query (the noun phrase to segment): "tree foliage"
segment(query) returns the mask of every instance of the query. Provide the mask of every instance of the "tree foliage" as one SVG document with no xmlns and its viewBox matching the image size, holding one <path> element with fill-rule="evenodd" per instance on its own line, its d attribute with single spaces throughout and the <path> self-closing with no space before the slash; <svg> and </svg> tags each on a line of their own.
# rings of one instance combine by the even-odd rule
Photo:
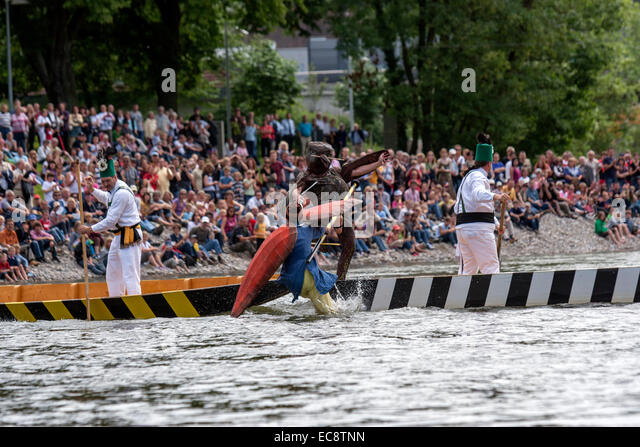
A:
<svg viewBox="0 0 640 447">
<path fill-rule="evenodd" d="M 64 101 L 77 103 L 79 96 L 86 102 L 100 101 L 112 87 L 115 81 L 121 81 L 131 90 L 142 93 L 154 93 L 159 103 L 176 109 L 178 96 L 161 90 L 163 68 L 173 68 L 177 72 L 178 92 L 194 88 L 201 74 L 202 58 L 212 55 L 222 46 L 225 20 L 231 27 L 240 27 L 252 32 L 267 32 L 277 26 L 292 29 L 300 26 L 299 18 L 307 12 L 303 0 L 226 0 L 217 2 L 206 0 L 32 0 L 28 6 L 12 7 L 12 31 L 17 51 L 24 54 L 24 60 L 36 75 L 51 101 Z"/>
<path fill-rule="evenodd" d="M 372 62 L 367 59 L 363 59 L 353 63 L 353 70 L 351 76 L 348 76 L 345 82 L 337 83 L 335 91 L 337 105 L 343 109 L 348 110 L 349 106 L 349 80 L 352 84 L 354 103 L 354 119 L 364 128 L 371 128 L 377 124 L 381 119 L 384 108 L 381 92 L 385 91 L 386 85 L 386 80 L 384 74 Z"/>
<path fill-rule="evenodd" d="M 428 150 L 457 142 L 472 145 L 476 131 L 484 130 L 502 145 L 514 144 L 531 151 L 579 147 L 595 141 L 596 128 L 603 116 L 597 102 L 609 97 L 605 113 L 609 116 L 629 106 L 629 100 L 616 106 L 607 88 L 617 86 L 616 95 L 637 102 L 638 77 L 623 85 L 619 80 L 623 67 L 617 66 L 624 52 L 622 34 L 632 17 L 637 17 L 637 6 L 629 0 L 598 1 L 594 0 L 548 0 L 526 1 L 498 0 L 450 0 L 446 3 L 434 0 L 356 0 L 346 3 L 335 0 L 332 4 L 330 22 L 345 51 L 354 56 L 379 50 L 384 54 L 386 87 L 382 93 L 387 111 L 397 116 L 401 133 L 412 129 L 413 149 L 420 138 Z M 476 93 L 464 93 L 461 88 L 463 69 L 469 67 L 476 71 Z M 636 56 L 628 56 L 637 65 Z"/>
<path fill-rule="evenodd" d="M 247 47 L 245 51 L 239 51 L 236 56 L 238 69 L 233 78 L 232 95 L 234 104 L 241 107 L 245 110 L 253 110 L 258 118 L 274 111 L 290 107 L 301 93 L 301 87 L 294 76 L 298 66 L 295 62 L 284 59 L 266 41 L 259 41 Z"/>
</svg>

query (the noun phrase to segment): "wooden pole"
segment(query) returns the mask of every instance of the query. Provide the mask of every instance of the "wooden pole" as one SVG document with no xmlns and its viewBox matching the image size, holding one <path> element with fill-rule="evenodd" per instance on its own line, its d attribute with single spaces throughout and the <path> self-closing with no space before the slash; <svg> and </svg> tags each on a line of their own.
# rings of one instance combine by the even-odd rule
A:
<svg viewBox="0 0 640 447">
<path fill-rule="evenodd" d="M 506 205 L 506 201 L 502 201 L 500 217 L 500 228 L 503 228 Z M 498 260 L 500 261 L 500 254 L 501 248 L 502 236 L 499 232 L 498 234 L 497 251 Z"/>
<path fill-rule="evenodd" d="M 87 316 L 87 320 L 91 321 L 90 304 L 89 293 L 88 270 L 88 264 L 86 248 L 86 236 L 82 233 L 81 238 L 83 259 L 84 273 L 85 293 Z M 84 218 L 83 205 L 83 191 L 80 179 L 80 174 L 79 160 L 76 160 L 76 180 L 78 188 L 79 194 L 79 202 L 81 223 L 84 227 L 85 222 Z"/>
</svg>

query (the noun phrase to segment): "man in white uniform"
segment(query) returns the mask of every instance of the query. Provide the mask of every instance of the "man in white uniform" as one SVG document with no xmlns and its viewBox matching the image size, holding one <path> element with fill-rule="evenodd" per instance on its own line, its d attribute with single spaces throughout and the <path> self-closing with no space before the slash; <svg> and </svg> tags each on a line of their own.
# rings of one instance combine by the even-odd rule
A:
<svg viewBox="0 0 640 447">
<path fill-rule="evenodd" d="M 88 179 L 85 192 L 91 194 L 98 200 L 108 206 L 107 216 L 102 220 L 90 227 L 85 225 L 79 229 L 82 234 L 112 230 L 116 233 L 109 250 L 106 274 L 106 280 L 110 296 L 141 295 L 140 279 L 141 248 L 142 234 L 139 214 L 134 194 L 127 184 L 116 177 L 113 160 L 107 160 L 106 168 L 100 171 L 102 187 L 105 191 L 94 189 L 92 179 Z"/>
<path fill-rule="evenodd" d="M 479 271 L 484 274 L 499 273 L 499 263 L 494 235 L 494 229 L 499 226 L 494 214 L 494 200 L 508 201 L 509 195 L 502 193 L 492 193 L 488 179 L 488 174 L 491 169 L 493 157 L 493 148 L 488 137 L 481 134 L 479 138 L 480 144 L 476 146 L 475 161 L 475 168 L 469 171 L 462 180 L 457 195 L 457 199 L 454 208 L 456 215 L 456 231 L 460 261 L 459 274 L 475 274 Z M 498 232 L 501 238 L 504 229 L 498 227 Z"/>
</svg>

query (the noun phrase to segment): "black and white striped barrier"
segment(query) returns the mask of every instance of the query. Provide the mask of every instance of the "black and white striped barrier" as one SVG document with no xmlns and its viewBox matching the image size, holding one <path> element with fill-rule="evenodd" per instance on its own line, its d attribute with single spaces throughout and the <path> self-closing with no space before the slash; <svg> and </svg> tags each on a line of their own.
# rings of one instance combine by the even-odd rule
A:
<svg viewBox="0 0 640 447">
<path fill-rule="evenodd" d="M 361 299 L 365 310 L 386 310 L 405 307 L 438 307 L 448 309 L 456 309 L 486 307 L 517 307 L 564 304 L 611 303 L 629 303 L 640 302 L 640 291 L 639 287 L 640 267 L 542 272 L 508 273 L 490 275 L 389 278 L 339 281 L 330 293 L 336 299 Z M 92 320 L 107 320 L 211 316 L 230 312 L 240 285 L 231 285 L 190 290 L 155 293 L 139 296 L 96 298 L 91 299 Z M 76 319 L 84 320 L 86 316 L 85 300 L 73 300 L 0 303 L 0 320 L 17 321 L 30 321 Z M 272 280 L 261 291 L 252 305 L 263 305 L 289 293 L 285 287 Z"/>
<path fill-rule="evenodd" d="M 409 307 L 437 307 L 449 309 L 457 309 L 481 307 L 522 307 L 563 304 L 612 303 L 629 303 L 640 302 L 640 290 L 639 286 L 640 266 L 627 268 L 614 268 L 518 273 L 503 273 L 491 275 L 472 275 L 401 278 L 385 278 L 370 280 L 350 280 L 339 282 L 332 293 L 333 298 L 352 298 L 357 295 L 362 298 L 364 309 L 373 311 Z"/>
</svg>

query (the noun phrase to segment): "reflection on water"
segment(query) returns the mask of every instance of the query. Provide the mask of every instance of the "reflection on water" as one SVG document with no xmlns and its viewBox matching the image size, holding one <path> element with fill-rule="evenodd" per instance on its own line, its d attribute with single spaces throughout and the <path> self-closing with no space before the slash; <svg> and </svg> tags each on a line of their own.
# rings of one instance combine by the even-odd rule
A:
<svg viewBox="0 0 640 447">
<path fill-rule="evenodd" d="M 330 318 L 315 316 L 312 306 L 303 298 L 292 305 L 288 296 L 236 319 L 223 317 L 102 322 L 68 321 L 0 324 L 2 376 L 0 382 L 0 424 L 75 425 L 180 425 L 184 424 L 299 425 L 593 425 L 640 425 L 640 355 L 640 305 L 561 306 L 521 309 L 463 310 L 403 309 L 381 312 L 357 312 L 360 304 L 354 300 L 341 303 L 341 316 Z M 502 269 L 511 271 L 640 265 L 638 253 L 526 259 L 505 262 Z M 454 272 L 453 264 L 434 267 L 404 266 L 384 273 L 410 275 Z M 373 270 L 359 269 L 352 274 L 370 276 Z"/>
</svg>

